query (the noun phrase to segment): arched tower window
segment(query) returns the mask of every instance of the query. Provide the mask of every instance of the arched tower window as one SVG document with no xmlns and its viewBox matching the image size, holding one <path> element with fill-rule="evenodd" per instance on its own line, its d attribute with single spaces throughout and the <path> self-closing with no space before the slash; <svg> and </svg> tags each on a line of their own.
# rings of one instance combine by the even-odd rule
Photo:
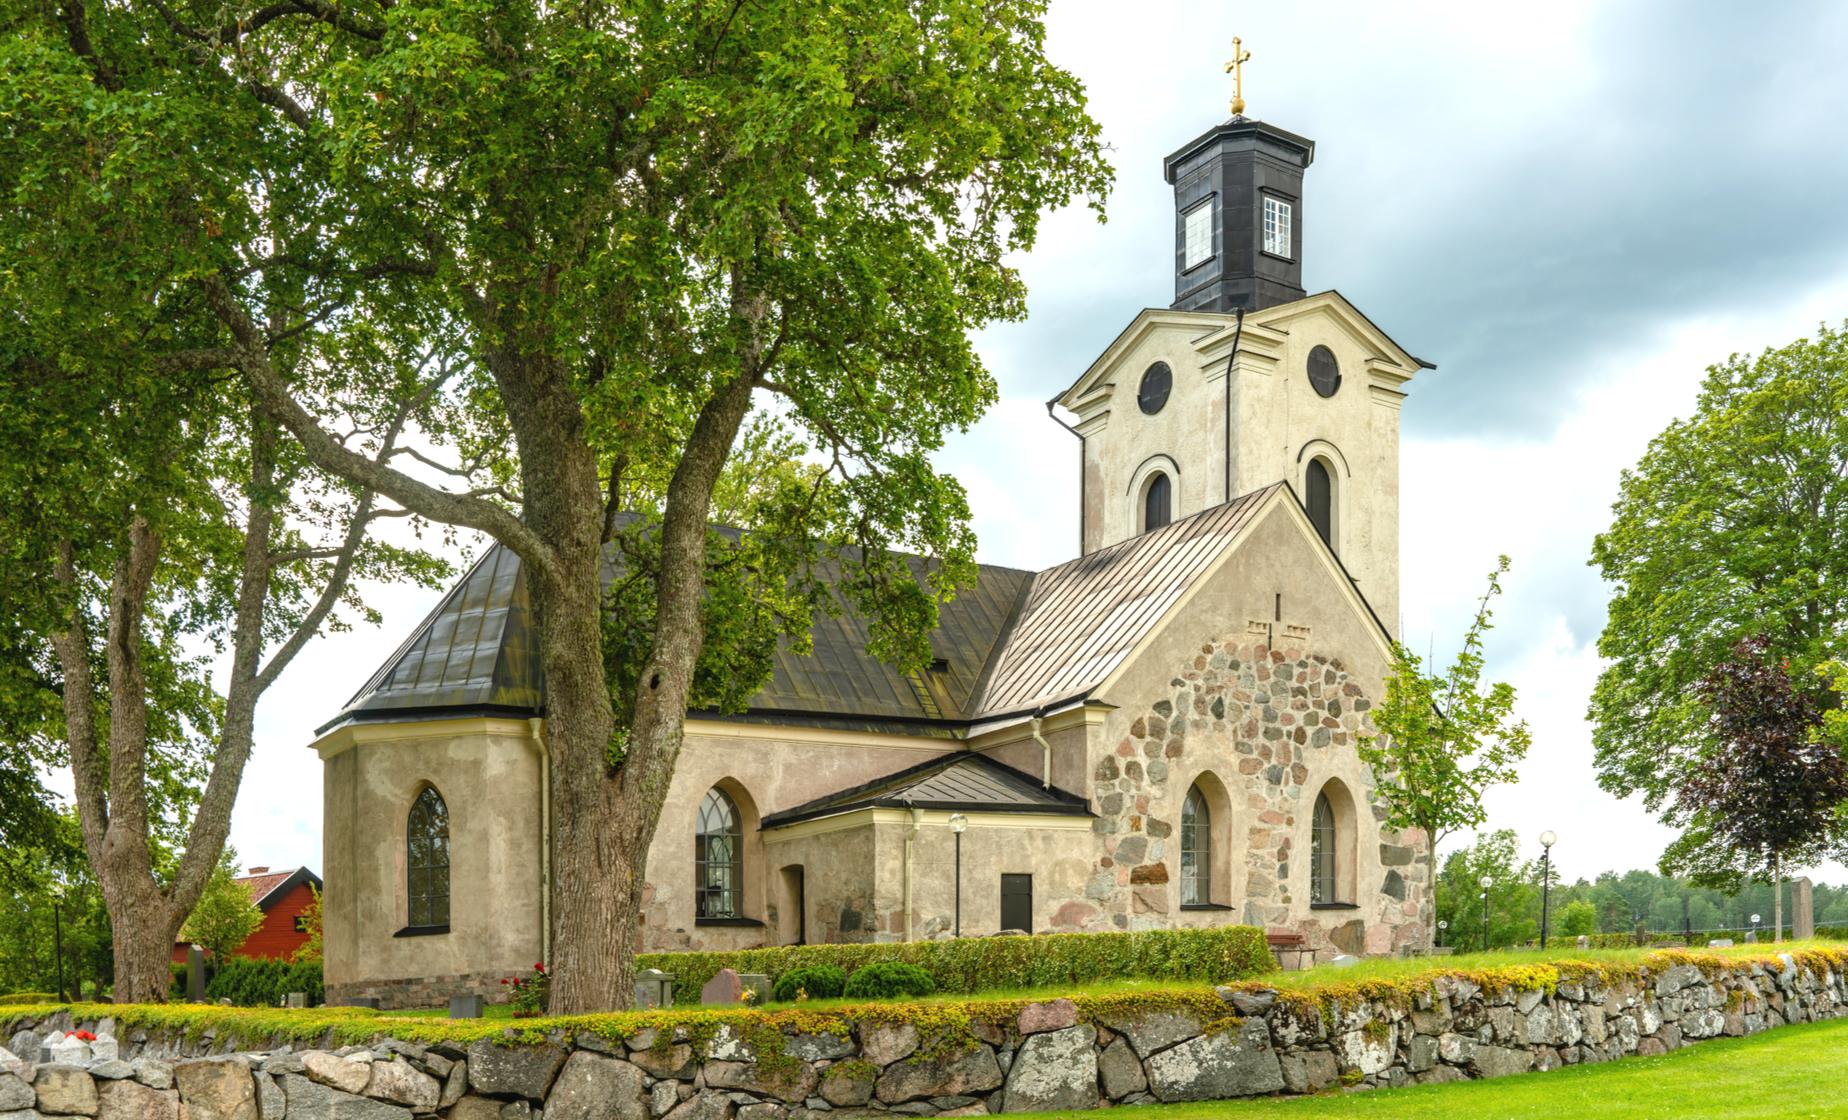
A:
<svg viewBox="0 0 1848 1120">
<path fill-rule="evenodd" d="M 444 926 L 450 921 L 450 868 L 449 831 L 446 804 L 434 787 L 426 786 L 417 796 L 410 811 L 407 824 L 407 871 L 408 925 L 413 927 Z"/>
<path fill-rule="evenodd" d="M 698 810 L 695 862 L 696 918 L 742 918 L 743 848 L 742 817 L 732 799 L 721 789 L 714 787 L 708 791 Z"/>
<path fill-rule="evenodd" d="M 1147 532 L 1168 525 L 1172 519 L 1172 485 L 1168 475 L 1158 472 L 1151 477 L 1144 494 L 1143 511 L 1143 531 Z"/>
<path fill-rule="evenodd" d="M 1212 837 L 1211 811 L 1201 787 L 1197 783 L 1189 789 L 1183 804 L 1181 826 L 1181 905 L 1205 905 L 1211 903 Z"/>
<path fill-rule="evenodd" d="M 1337 860 L 1338 842 L 1334 810 L 1325 791 L 1317 795 L 1313 813 L 1311 841 L 1311 902 L 1316 905 L 1337 902 Z"/>
<path fill-rule="evenodd" d="M 1320 458 L 1312 458 L 1306 467 L 1304 503 L 1306 511 L 1312 523 L 1326 543 L 1333 547 L 1332 535 L 1333 517 L 1333 482 L 1327 463 Z"/>
</svg>

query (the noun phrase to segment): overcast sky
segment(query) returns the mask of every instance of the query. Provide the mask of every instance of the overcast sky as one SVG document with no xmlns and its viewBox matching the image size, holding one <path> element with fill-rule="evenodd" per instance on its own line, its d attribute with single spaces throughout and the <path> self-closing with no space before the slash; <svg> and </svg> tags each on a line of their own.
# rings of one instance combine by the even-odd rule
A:
<svg viewBox="0 0 1848 1120">
<path fill-rule="evenodd" d="M 1245 38 L 1247 113 L 1317 141 L 1301 213 L 1306 288 L 1337 288 L 1410 351 L 1438 365 L 1412 382 L 1403 416 L 1402 510 L 1403 636 L 1415 648 L 1452 649 L 1496 554 L 1514 560 L 1490 645 L 1492 674 L 1515 683 L 1536 740 L 1519 785 L 1489 795 L 1491 826 L 1516 828 L 1532 855 L 1543 828 L 1560 833 L 1555 855 L 1567 878 L 1654 864 L 1668 836 L 1636 802 L 1621 803 L 1596 789 L 1585 714 L 1607 594 L 1587 562 L 1592 536 L 1606 525 L 1619 474 L 1670 419 L 1689 412 L 1703 368 L 1731 354 L 1780 345 L 1848 316 L 1848 5 L 1549 4 L 1527 13 L 1502 5 L 1057 2 L 1050 17 L 1050 52 L 1086 84 L 1119 175 L 1104 225 L 1079 209 L 1053 217 L 1023 268 L 1031 290 L 1029 319 L 988 330 L 978 341 L 1001 387 L 1002 403 L 943 457 L 971 492 L 984 561 L 1040 569 L 1074 554 L 1078 494 L 1075 441 L 1046 418 L 1044 401 L 1073 381 L 1140 308 L 1172 299 L 1172 192 L 1162 178 L 1161 157 L 1228 115 L 1230 36 Z M 390 587 L 373 594 L 385 624 L 317 641 L 265 700 L 232 836 L 246 864 L 321 866 L 321 766 L 306 743 L 436 602 L 437 594 Z"/>
</svg>

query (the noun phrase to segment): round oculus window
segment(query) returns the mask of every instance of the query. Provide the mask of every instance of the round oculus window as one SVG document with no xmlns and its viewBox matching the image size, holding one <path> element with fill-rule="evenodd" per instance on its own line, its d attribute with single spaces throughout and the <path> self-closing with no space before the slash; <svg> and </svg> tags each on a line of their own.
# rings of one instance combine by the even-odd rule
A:
<svg viewBox="0 0 1848 1120">
<path fill-rule="evenodd" d="M 1308 377 L 1315 391 L 1324 398 L 1332 397 L 1339 389 L 1341 382 L 1341 376 L 1336 358 L 1330 349 L 1325 346 L 1317 345 L 1311 351 L 1308 357 L 1307 366 Z"/>
<path fill-rule="evenodd" d="M 1157 361 L 1146 370 L 1141 380 L 1138 392 L 1138 405 L 1143 413 L 1151 415 L 1158 413 L 1168 400 L 1172 386 L 1172 375 L 1170 367 L 1164 362 Z"/>
</svg>

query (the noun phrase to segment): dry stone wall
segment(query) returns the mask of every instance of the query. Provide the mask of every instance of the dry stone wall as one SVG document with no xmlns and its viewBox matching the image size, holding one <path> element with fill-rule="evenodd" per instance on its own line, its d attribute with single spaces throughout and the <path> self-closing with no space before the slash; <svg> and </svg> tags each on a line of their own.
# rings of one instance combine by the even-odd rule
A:
<svg viewBox="0 0 1848 1120">
<path fill-rule="evenodd" d="M 9 1046 L 0 1052 L 0 1119 L 82 1116 L 110 1120 L 404 1120 L 424 1116 L 486 1120 L 819 1120 L 1075 1109 L 1151 1101 L 1188 1101 L 1464 1080 L 1665 1052 L 1702 1040 L 1841 1015 L 1847 998 L 1839 956 L 1813 953 L 1725 965 L 1666 956 L 1620 979 L 1586 973 L 1528 987 L 1494 987 L 1457 975 L 1396 997 L 1306 1001 L 1287 993 L 1248 986 L 1138 1007 L 1131 1000 L 964 1004 L 975 1017 L 964 1027 L 930 1014 L 905 1021 L 903 1008 L 776 1019 L 761 1013 L 705 1016 L 620 1017 L 626 1036 L 558 1029 L 538 1043 L 489 1039 L 427 1043 L 383 1037 L 364 1047 L 275 1046 L 252 1052 L 213 1038 L 116 1028 L 110 1020 L 74 1024 L 66 1014 L 12 1024 Z M 100 1036 L 86 1051 L 62 1035 L 74 1027 Z"/>
</svg>

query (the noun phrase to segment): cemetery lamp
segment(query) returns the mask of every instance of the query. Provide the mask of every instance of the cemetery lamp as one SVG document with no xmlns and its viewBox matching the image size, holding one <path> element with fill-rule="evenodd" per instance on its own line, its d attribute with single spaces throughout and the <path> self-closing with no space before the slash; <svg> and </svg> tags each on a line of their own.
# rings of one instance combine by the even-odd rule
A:
<svg viewBox="0 0 1848 1120">
<path fill-rule="evenodd" d="M 1548 937 L 1548 910 L 1550 883 L 1550 849 L 1557 840 L 1556 832 L 1547 829 L 1539 836 L 1543 847 L 1543 863 L 1542 874 L 1543 896 L 1542 919 L 1539 948 L 1545 950 Z"/>
<path fill-rule="evenodd" d="M 1484 941 L 1483 949 L 1489 949 L 1489 909 L 1488 890 L 1492 885 L 1493 881 L 1490 875 L 1485 874 L 1480 878 L 1479 883 L 1482 889 L 1481 896 L 1483 907 Z"/>
<path fill-rule="evenodd" d="M 1757 935 L 1757 929 L 1761 919 L 1761 915 L 1757 913 L 1750 914 L 1750 921 L 1752 925 L 1752 940 L 1756 943 Z"/>
<path fill-rule="evenodd" d="M 1440 919 L 1437 924 L 1438 928 L 1438 944 L 1440 948 L 1443 943 L 1443 937 L 1448 925 L 1447 920 Z"/>
<path fill-rule="evenodd" d="M 948 819 L 948 825 L 955 839 L 954 910 L 954 936 L 960 937 L 960 892 L 961 838 L 968 825 L 968 816 L 959 812 L 951 815 Z"/>
</svg>

